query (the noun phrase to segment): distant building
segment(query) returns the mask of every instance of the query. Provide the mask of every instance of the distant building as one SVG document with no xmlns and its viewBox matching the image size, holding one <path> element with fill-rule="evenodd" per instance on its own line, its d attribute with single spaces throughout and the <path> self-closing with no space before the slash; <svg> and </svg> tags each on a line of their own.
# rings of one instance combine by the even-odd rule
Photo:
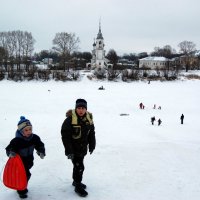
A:
<svg viewBox="0 0 200 200">
<path fill-rule="evenodd" d="M 169 62 L 173 62 L 171 60 L 164 57 L 146 57 L 144 58 L 139 60 L 139 68 L 145 67 L 146 68 L 154 69 L 161 68 L 166 68 L 168 66 Z"/>
<path fill-rule="evenodd" d="M 44 58 L 43 60 L 42 58 L 42 62 L 45 64 L 49 64 L 48 65 L 53 63 L 53 59 L 51 58 Z"/>
<path fill-rule="evenodd" d="M 104 48 L 105 44 L 104 45 L 104 40 L 103 36 L 101 32 L 101 25 L 99 22 L 99 31 L 97 35 L 97 38 L 95 39 L 94 40 L 93 46 L 92 55 L 91 63 L 87 63 L 87 67 L 93 69 L 98 70 L 96 71 L 100 70 L 104 70 L 107 69 L 108 65 L 107 62 L 108 64 L 108 59 L 105 58 L 105 52 Z"/>
</svg>

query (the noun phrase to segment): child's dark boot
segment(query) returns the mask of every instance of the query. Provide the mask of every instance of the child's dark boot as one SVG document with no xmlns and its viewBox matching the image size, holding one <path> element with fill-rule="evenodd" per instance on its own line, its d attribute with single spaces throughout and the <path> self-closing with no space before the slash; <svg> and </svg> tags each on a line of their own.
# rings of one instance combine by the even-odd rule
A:
<svg viewBox="0 0 200 200">
<path fill-rule="evenodd" d="M 75 191 L 78 195 L 82 197 L 86 197 L 88 194 L 88 192 L 80 185 L 82 184 L 77 184 L 75 187 Z"/>
<path fill-rule="evenodd" d="M 23 199 L 28 197 L 27 192 L 28 194 L 28 189 L 24 189 L 26 190 L 17 190 L 17 192 L 20 198 L 24 198 Z"/>
</svg>

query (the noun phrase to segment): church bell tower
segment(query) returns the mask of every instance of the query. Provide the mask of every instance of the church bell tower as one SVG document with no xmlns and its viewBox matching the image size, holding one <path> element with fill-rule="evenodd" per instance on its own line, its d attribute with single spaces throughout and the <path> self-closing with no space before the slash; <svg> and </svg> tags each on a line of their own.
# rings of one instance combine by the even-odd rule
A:
<svg viewBox="0 0 200 200">
<path fill-rule="evenodd" d="M 91 65 L 92 69 L 102 69 L 106 68 L 105 49 L 104 51 L 104 49 L 105 43 L 104 45 L 104 40 L 101 30 L 101 24 L 99 21 L 99 31 L 97 35 L 96 39 L 94 39 L 92 54 Z"/>
</svg>

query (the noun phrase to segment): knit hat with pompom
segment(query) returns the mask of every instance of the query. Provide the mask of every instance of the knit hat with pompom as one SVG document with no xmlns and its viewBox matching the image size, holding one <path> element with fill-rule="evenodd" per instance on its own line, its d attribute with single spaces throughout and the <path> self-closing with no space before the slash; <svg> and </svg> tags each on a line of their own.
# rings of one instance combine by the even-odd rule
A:
<svg viewBox="0 0 200 200">
<path fill-rule="evenodd" d="M 18 131 L 22 132 L 22 131 L 24 128 L 30 126 L 28 127 L 32 127 L 32 125 L 30 121 L 23 116 L 22 117 L 21 115 L 20 120 L 18 123 Z"/>
</svg>

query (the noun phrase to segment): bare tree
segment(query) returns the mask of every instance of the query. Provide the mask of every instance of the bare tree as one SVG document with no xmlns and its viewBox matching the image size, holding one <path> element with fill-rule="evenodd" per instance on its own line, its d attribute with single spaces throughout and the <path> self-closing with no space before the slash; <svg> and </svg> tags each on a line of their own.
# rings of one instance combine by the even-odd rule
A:
<svg viewBox="0 0 200 200">
<path fill-rule="evenodd" d="M 32 34 L 28 32 L 24 32 L 24 38 L 22 47 L 23 51 L 23 60 L 26 65 L 26 71 L 29 71 L 30 59 L 31 56 L 33 52 L 34 48 L 35 39 L 33 38 Z"/>
<path fill-rule="evenodd" d="M 27 32 L 23 32 L 19 30 L 18 31 L 0 32 L 0 46 L 2 46 L 8 53 L 8 59 L 6 62 L 7 65 L 8 61 L 10 65 L 13 69 L 14 63 L 18 65 L 17 66 L 18 70 L 20 70 L 20 65 L 23 61 L 27 66 L 27 60 L 30 60 L 31 55 L 34 49 L 34 45 L 35 41 L 31 33 Z"/>
<path fill-rule="evenodd" d="M 22 61 L 23 45 L 24 41 L 23 32 L 19 30 L 14 32 L 14 36 L 16 40 L 15 39 L 16 43 L 16 47 L 15 51 L 16 55 L 16 59 L 17 69 L 20 70 L 21 61 Z"/>
<path fill-rule="evenodd" d="M 151 56 L 162 56 L 170 59 L 171 57 L 172 59 L 172 55 L 176 52 L 170 45 L 165 45 L 163 48 L 157 47 L 154 48 L 154 52 L 151 53 Z"/>
<path fill-rule="evenodd" d="M 6 49 L 0 46 L 0 69 L 5 65 L 5 61 L 7 61 L 8 53 Z M 7 70 L 5 67 L 6 71 L 7 71 Z"/>
<path fill-rule="evenodd" d="M 56 35 L 54 39 L 53 40 L 53 49 L 60 54 L 60 55 L 62 59 L 62 63 L 64 68 L 64 72 L 66 69 L 66 62 L 68 58 L 68 61 L 70 57 L 72 53 L 72 52 L 78 49 L 78 44 L 80 41 L 78 37 L 73 33 L 62 32 L 60 33 L 56 33 Z M 68 66 L 68 71 L 69 69 L 69 64 Z"/>
<path fill-rule="evenodd" d="M 193 42 L 189 41 L 184 41 L 178 44 L 179 49 L 180 47 L 180 52 L 182 52 L 184 54 L 189 54 L 197 49 L 195 48 L 196 46 Z"/>
<path fill-rule="evenodd" d="M 179 49 L 180 47 L 180 52 L 184 54 L 184 57 L 182 58 L 183 64 L 184 64 L 186 68 L 186 73 L 190 68 L 191 66 L 194 59 L 193 60 L 193 56 L 194 58 L 193 53 L 196 49 L 195 47 L 197 46 L 192 42 L 190 41 L 184 41 L 178 44 Z"/>
<path fill-rule="evenodd" d="M 82 58 L 86 60 L 86 62 L 90 62 L 92 58 L 92 54 L 89 52 L 83 52 L 82 54 Z"/>
<path fill-rule="evenodd" d="M 142 53 L 138 53 L 138 59 L 142 59 L 143 58 L 148 57 L 148 53 L 146 52 L 140 52 Z"/>
<path fill-rule="evenodd" d="M 0 32 L 0 46 L 6 49 L 6 32 Z"/>
<path fill-rule="evenodd" d="M 4 65 L 6 72 L 7 70 L 7 64 L 9 53 L 7 49 L 7 44 L 6 40 L 7 42 L 6 32 L 0 32 L 0 40 L 1 54 L 2 64 Z M 7 52 L 5 57 L 5 51 Z"/>
<path fill-rule="evenodd" d="M 115 69 L 116 66 L 118 61 L 118 56 L 115 50 L 114 49 L 110 49 L 106 57 L 107 58 L 108 58 L 113 65 L 113 69 Z"/>
<path fill-rule="evenodd" d="M 200 55 L 198 55 L 197 58 L 197 70 L 200 70 Z"/>
</svg>

